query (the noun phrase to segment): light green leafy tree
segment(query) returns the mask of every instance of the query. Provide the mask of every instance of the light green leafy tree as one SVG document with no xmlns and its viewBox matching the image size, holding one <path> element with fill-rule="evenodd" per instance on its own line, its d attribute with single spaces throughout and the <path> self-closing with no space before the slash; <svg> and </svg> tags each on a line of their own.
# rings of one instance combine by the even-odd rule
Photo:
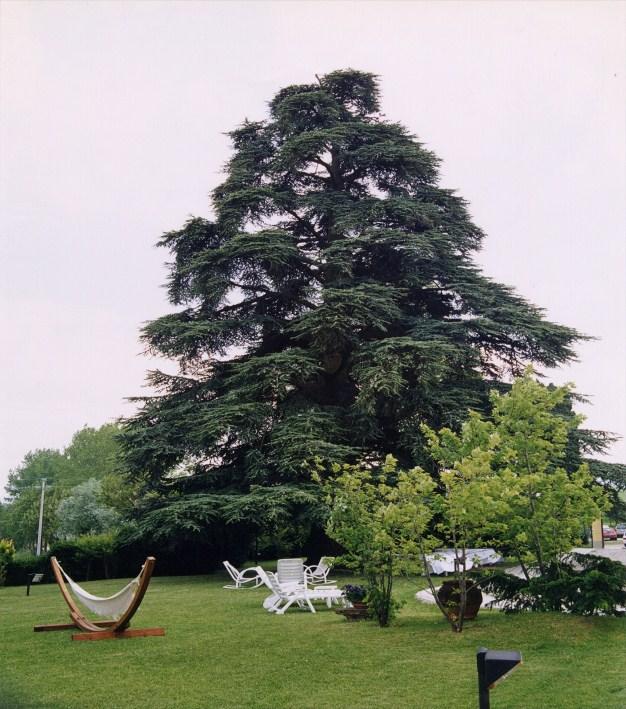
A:
<svg viewBox="0 0 626 709">
<path fill-rule="evenodd" d="M 67 461 L 65 457 L 60 451 L 51 449 L 40 449 L 33 451 L 29 451 L 24 457 L 19 466 L 9 472 L 8 479 L 5 490 L 10 500 L 15 500 L 25 491 L 41 485 L 41 479 L 45 478 L 49 485 L 61 482 L 66 475 Z"/>
<path fill-rule="evenodd" d="M 468 548 L 486 544 L 496 546 L 501 552 L 517 559 L 528 581 L 534 568 L 543 576 L 550 565 L 558 565 L 565 554 L 579 541 L 586 526 L 599 516 L 607 503 L 603 489 L 594 484 L 587 464 L 583 463 L 568 472 L 565 467 L 569 440 L 584 418 L 563 410 L 563 404 L 572 394 L 572 386 L 546 387 L 534 379 L 533 372 L 529 367 L 521 378 L 516 379 L 508 393 L 491 392 L 492 416 L 488 421 L 472 412 L 458 434 L 445 427 L 437 433 L 423 425 L 431 456 L 436 464 L 435 472 L 440 482 L 440 494 L 433 497 L 433 509 L 440 521 L 437 528 L 447 545 L 454 549 L 456 558 L 455 577 L 459 586 L 459 612 L 452 614 L 436 600 L 456 631 L 462 630 L 468 589 Z M 429 583 L 434 594 L 433 580 L 428 576 Z"/>
<path fill-rule="evenodd" d="M 556 564 L 578 542 L 585 526 L 598 516 L 607 503 L 603 490 L 593 482 L 586 463 L 567 473 L 564 465 L 570 433 L 581 423 L 581 417 L 561 414 L 560 406 L 571 393 L 571 387 L 546 387 L 536 382 L 530 369 L 503 395 L 492 393 L 492 421 L 472 412 L 458 433 L 444 427 L 437 432 L 425 425 L 421 426 L 434 467 L 432 477 L 419 468 L 402 471 L 390 455 L 380 469 L 369 464 L 333 466 L 334 475 L 323 481 L 331 511 L 326 532 L 346 549 L 345 562 L 368 578 L 374 610 L 381 625 L 386 625 L 393 613 L 392 578 L 394 573 L 417 570 L 420 561 L 438 605 L 454 631 L 462 632 L 467 599 L 471 554 L 468 550 L 488 543 L 517 558 L 528 580 L 532 566 L 543 575 L 549 565 Z M 441 542 L 455 551 L 455 578 L 459 591 L 453 608 L 439 599 L 425 559 L 427 554 Z"/>
<path fill-rule="evenodd" d="M 438 521 L 435 528 L 441 537 L 454 552 L 455 561 L 453 577 L 458 589 L 451 596 L 447 605 L 438 595 L 425 557 L 423 563 L 429 586 L 438 606 L 455 632 L 462 632 L 467 604 L 467 596 L 471 583 L 468 573 L 473 566 L 473 560 L 468 550 L 490 543 L 492 535 L 500 531 L 505 532 L 505 526 L 498 526 L 497 520 L 506 510 L 504 481 L 491 467 L 500 441 L 492 423 L 485 421 L 476 413 L 471 413 L 458 434 L 446 428 L 436 432 L 424 425 L 423 429 L 431 455 L 438 465 L 439 486 L 436 493 L 428 499 L 433 514 Z"/>
<path fill-rule="evenodd" d="M 10 500 L 16 499 L 23 491 L 40 485 L 41 479 L 45 478 L 48 484 L 69 489 L 92 478 L 99 480 L 109 475 L 123 476 L 124 470 L 121 458 L 121 448 L 117 438 L 119 431 L 117 424 L 106 424 L 98 428 L 84 427 L 74 434 L 70 443 L 63 451 L 48 449 L 41 449 L 28 452 L 19 466 L 10 471 L 5 489 Z"/>
<path fill-rule="evenodd" d="M 437 465 L 435 471 L 441 483 L 442 494 L 433 499 L 441 521 L 437 527 L 448 544 L 455 550 L 457 561 L 456 576 L 460 586 L 461 609 L 465 608 L 467 573 L 467 548 L 483 544 L 495 545 L 501 552 L 516 558 L 528 581 L 535 569 L 543 576 L 579 542 L 585 529 L 607 507 L 607 498 L 602 488 L 594 483 L 588 464 L 584 462 L 567 471 L 568 443 L 584 419 L 563 409 L 563 405 L 572 395 L 572 386 L 546 387 L 534 379 L 531 368 L 516 380 L 507 394 L 491 392 L 492 418 L 488 421 L 473 412 L 459 434 L 445 428 L 437 433 L 423 425 L 431 456 Z"/>
<path fill-rule="evenodd" d="M 123 474 L 123 467 L 121 459 L 121 446 L 117 439 L 120 430 L 117 424 L 112 423 L 96 428 L 85 426 L 73 435 L 70 445 L 64 450 L 65 464 L 63 480 L 68 487 L 73 487 L 92 478 L 101 480 L 106 476 Z"/>
<path fill-rule="evenodd" d="M 555 412 L 572 390 L 572 386 L 546 387 L 536 381 L 530 368 L 524 376 L 516 380 L 507 395 L 492 393 L 493 420 L 499 441 L 492 465 L 502 480 L 506 504 L 499 518 L 499 537 L 501 547 L 509 549 L 521 564 L 524 574 L 529 578 L 528 566 L 536 566 L 543 575 L 549 563 L 555 562 L 580 541 L 584 531 L 607 508 L 607 498 L 601 487 L 594 484 L 587 462 L 568 473 L 565 468 L 568 436 L 583 420 L 582 416 L 564 417 Z"/>
<path fill-rule="evenodd" d="M 397 461 L 389 455 L 382 466 L 375 470 L 362 465 L 333 465 L 333 475 L 322 482 L 330 510 L 326 532 L 346 550 L 340 562 L 366 576 L 368 586 L 368 602 L 380 626 L 385 627 L 390 623 L 398 606 L 392 595 L 394 573 L 419 570 L 420 552 L 430 540 L 425 539 L 432 512 L 427 503 L 428 496 L 432 494 L 435 484 L 431 477 L 418 468 L 402 472 L 397 467 Z"/>
</svg>

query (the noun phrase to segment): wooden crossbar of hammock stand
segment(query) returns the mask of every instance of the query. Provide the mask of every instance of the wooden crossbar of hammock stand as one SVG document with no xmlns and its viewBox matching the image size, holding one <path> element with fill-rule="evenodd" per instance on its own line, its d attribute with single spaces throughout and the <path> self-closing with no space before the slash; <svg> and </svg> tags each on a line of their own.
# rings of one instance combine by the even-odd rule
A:
<svg viewBox="0 0 626 709">
<path fill-rule="evenodd" d="M 34 631 L 38 632 L 77 628 L 85 632 L 72 634 L 72 640 L 86 640 L 119 639 L 142 636 L 161 636 L 165 634 L 163 628 L 128 629 L 130 621 L 136 612 L 145 594 L 151 578 L 155 563 L 155 557 L 147 557 L 146 561 L 139 576 L 138 587 L 127 609 L 118 620 L 93 621 L 86 618 L 75 602 L 68 589 L 56 557 L 51 557 L 51 563 L 54 575 L 62 595 L 70 610 L 71 624 L 54 624 L 34 626 Z"/>
</svg>

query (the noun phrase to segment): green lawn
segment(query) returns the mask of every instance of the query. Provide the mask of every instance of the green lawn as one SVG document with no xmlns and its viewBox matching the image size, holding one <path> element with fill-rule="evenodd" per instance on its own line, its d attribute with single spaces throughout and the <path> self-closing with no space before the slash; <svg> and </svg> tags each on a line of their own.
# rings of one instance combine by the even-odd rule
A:
<svg viewBox="0 0 626 709">
<path fill-rule="evenodd" d="M 284 617 L 271 615 L 261 608 L 264 590 L 224 591 L 222 576 L 154 578 L 133 627 L 165 626 L 166 637 L 135 638 L 122 641 L 72 642 L 69 631 L 34 634 L 33 624 L 65 621 L 65 606 L 55 585 L 36 586 L 27 598 L 23 588 L 0 588 L 0 707 L 5 708 L 90 709 L 263 707 L 268 709 L 341 707 L 364 709 L 370 707 L 440 709 L 477 707 L 475 656 L 476 647 L 521 650 L 525 664 L 492 692 L 492 709 L 517 708 L 625 709 L 626 705 L 626 619 L 601 618 L 587 619 L 554 615 L 505 616 L 497 611 L 483 611 L 461 636 L 454 636 L 436 610 L 412 600 L 416 585 L 405 580 L 398 582 L 398 592 L 407 602 L 393 627 L 381 630 L 372 622 L 350 623 L 323 607 L 316 615 L 290 609 Z M 122 580 L 85 583 L 94 594 L 107 595 L 122 587 Z"/>
</svg>

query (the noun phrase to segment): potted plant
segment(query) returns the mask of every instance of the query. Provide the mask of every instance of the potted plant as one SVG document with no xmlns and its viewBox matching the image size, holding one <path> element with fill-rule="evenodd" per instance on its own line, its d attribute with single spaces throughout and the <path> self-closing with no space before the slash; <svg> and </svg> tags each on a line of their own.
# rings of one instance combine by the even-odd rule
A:
<svg viewBox="0 0 626 709">
<path fill-rule="evenodd" d="M 368 606 L 365 600 L 367 593 L 366 587 L 359 585 L 346 584 L 343 588 L 347 600 L 356 608 L 367 608 Z"/>
<path fill-rule="evenodd" d="M 355 621 L 365 619 L 369 617 L 370 613 L 368 605 L 365 600 L 367 596 L 367 588 L 360 585 L 347 584 L 343 588 L 346 600 L 350 603 L 350 607 L 339 609 L 335 612 L 343 616 L 350 621 Z"/>
</svg>

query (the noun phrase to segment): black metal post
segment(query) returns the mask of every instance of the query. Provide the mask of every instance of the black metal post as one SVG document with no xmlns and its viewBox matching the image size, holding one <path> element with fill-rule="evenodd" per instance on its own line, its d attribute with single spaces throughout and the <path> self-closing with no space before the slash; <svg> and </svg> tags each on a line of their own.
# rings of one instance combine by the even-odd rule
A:
<svg viewBox="0 0 626 709">
<path fill-rule="evenodd" d="M 479 696 L 479 709 L 489 709 L 490 705 L 490 690 L 506 677 L 517 667 L 522 663 L 522 655 L 517 651 L 510 651 L 490 650 L 482 647 L 477 650 L 477 661 Z"/>
<path fill-rule="evenodd" d="M 27 592 L 26 595 L 29 596 L 30 594 L 30 589 L 32 581 L 35 575 L 36 574 L 30 573 L 32 574 L 28 574 L 27 588 Z"/>
<path fill-rule="evenodd" d="M 487 653 L 487 649 L 483 647 L 478 649 L 476 657 L 477 661 L 479 698 L 479 709 L 490 709 L 490 697 L 489 690 L 486 679 L 485 664 L 485 658 Z"/>
</svg>

